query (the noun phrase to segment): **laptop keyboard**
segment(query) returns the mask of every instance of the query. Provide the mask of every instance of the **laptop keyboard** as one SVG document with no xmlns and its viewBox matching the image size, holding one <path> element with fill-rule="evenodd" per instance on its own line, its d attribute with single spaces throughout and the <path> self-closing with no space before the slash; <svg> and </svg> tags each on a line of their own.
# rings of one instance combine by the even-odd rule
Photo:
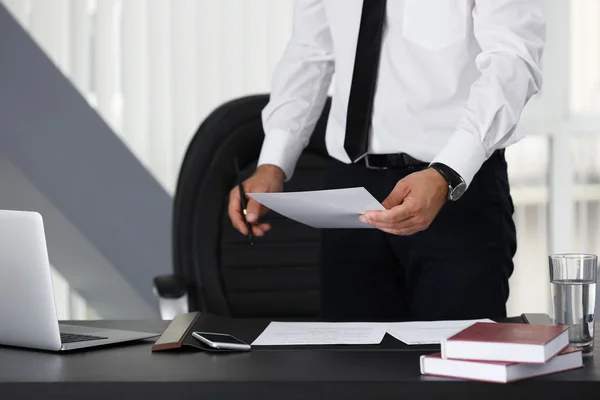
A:
<svg viewBox="0 0 600 400">
<path fill-rule="evenodd" d="M 61 339 L 62 344 L 71 343 L 86 341 L 108 339 L 108 337 L 102 337 L 89 335 L 64 333 L 60 332 Z"/>
</svg>

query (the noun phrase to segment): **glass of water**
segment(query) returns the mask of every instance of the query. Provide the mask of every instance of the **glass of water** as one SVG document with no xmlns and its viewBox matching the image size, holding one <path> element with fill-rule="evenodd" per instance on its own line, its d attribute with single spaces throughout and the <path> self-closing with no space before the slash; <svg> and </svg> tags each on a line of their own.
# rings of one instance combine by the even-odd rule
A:
<svg viewBox="0 0 600 400">
<path fill-rule="evenodd" d="M 549 263 L 551 287 L 551 293 L 553 304 L 553 322 L 557 325 L 569 325 L 569 340 L 571 345 L 581 349 L 584 354 L 593 354 L 594 344 L 594 319 L 596 292 L 597 256 L 592 254 L 557 254 L 549 256 Z"/>
</svg>

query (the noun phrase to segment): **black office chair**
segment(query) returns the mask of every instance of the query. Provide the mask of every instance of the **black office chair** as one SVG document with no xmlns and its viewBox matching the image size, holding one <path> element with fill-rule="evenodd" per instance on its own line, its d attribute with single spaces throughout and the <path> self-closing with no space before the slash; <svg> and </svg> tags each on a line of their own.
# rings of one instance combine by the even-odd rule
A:
<svg viewBox="0 0 600 400">
<path fill-rule="evenodd" d="M 236 157 L 245 178 L 255 170 L 264 135 L 261 120 L 261 112 L 268 100 L 268 94 L 241 98 L 224 104 L 211 113 L 198 129 L 187 150 L 180 172 L 174 200 L 173 221 L 173 252 L 174 274 L 155 278 L 155 292 L 159 297 L 162 318 L 170 319 L 176 314 L 192 311 L 200 311 L 222 316 L 278 318 L 313 318 L 318 316 L 319 281 L 317 265 L 320 238 L 319 231 L 270 212 L 265 220 L 272 224 L 273 230 L 250 246 L 248 238 L 233 229 L 227 215 L 228 195 L 236 183 L 234 161 Z M 322 189 L 323 170 L 329 158 L 324 141 L 326 121 L 330 106 L 328 102 L 309 144 L 300 159 L 292 179 L 284 185 L 286 191 Z"/>
</svg>

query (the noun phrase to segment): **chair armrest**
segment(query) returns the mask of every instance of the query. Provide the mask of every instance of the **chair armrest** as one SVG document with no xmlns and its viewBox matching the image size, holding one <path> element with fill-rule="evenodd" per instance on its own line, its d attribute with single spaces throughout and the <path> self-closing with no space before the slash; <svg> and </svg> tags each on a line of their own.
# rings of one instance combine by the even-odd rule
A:
<svg viewBox="0 0 600 400">
<path fill-rule="evenodd" d="M 188 312 L 188 298 L 187 289 L 184 283 L 175 275 L 166 275 L 158 276 L 153 279 L 153 288 L 154 294 L 158 297 L 160 314 L 163 320 L 172 320 L 176 315 L 183 314 Z"/>
</svg>

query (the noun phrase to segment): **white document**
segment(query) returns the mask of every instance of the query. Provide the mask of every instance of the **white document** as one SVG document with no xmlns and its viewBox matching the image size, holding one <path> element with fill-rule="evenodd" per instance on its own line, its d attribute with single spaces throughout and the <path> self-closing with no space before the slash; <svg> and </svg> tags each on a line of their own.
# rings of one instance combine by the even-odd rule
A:
<svg viewBox="0 0 600 400">
<path fill-rule="evenodd" d="M 386 210 L 364 187 L 355 188 L 315 191 L 272 193 L 248 193 L 249 196 L 265 206 L 289 218 L 315 228 L 374 228 L 370 225 L 361 222 L 358 217 L 368 210 Z"/>
<path fill-rule="evenodd" d="M 436 344 L 440 344 L 442 340 L 446 339 L 477 322 L 488 322 L 493 323 L 493 321 L 488 319 L 483 319 L 479 320 L 443 321 L 409 322 L 390 323 L 387 332 L 392 336 L 408 345 Z"/>
<path fill-rule="evenodd" d="M 252 344 L 258 346 L 301 345 L 348 345 L 371 344 L 380 344 L 388 328 L 388 323 L 325 323 L 303 322 L 271 322 L 263 332 Z"/>
</svg>

